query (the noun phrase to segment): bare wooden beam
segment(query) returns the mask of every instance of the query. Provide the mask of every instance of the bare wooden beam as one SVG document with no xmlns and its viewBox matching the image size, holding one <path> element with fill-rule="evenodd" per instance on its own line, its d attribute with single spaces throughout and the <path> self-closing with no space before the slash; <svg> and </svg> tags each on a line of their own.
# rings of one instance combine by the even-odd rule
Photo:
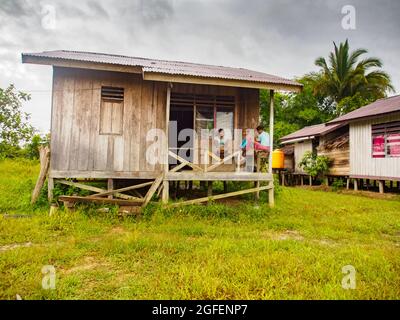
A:
<svg viewBox="0 0 400 320">
<path fill-rule="evenodd" d="M 185 167 L 187 165 L 186 163 L 182 163 L 172 169 L 168 171 L 171 172 L 176 172 L 181 169 Z"/>
<path fill-rule="evenodd" d="M 184 163 L 189 166 L 195 170 L 203 172 L 203 169 L 200 167 L 182 158 L 176 154 L 171 151 L 169 151 L 169 155 L 177 160 L 182 163 Z"/>
<path fill-rule="evenodd" d="M 169 170 L 169 135 L 170 113 L 170 108 L 171 90 L 172 84 L 168 82 L 167 89 L 166 105 L 165 124 L 166 135 L 165 140 L 165 144 L 163 147 L 165 153 L 164 156 L 164 173 L 163 177 Z M 162 195 L 162 201 L 164 204 L 169 202 L 169 182 L 164 180 L 163 182 Z M 150 201 L 146 194 L 145 200 L 146 198 L 147 203 L 146 204 Z"/>
<path fill-rule="evenodd" d="M 69 178 L 74 179 L 106 179 L 110 178 L 117 179 L 156 179 L 161 172 L 162 171 L 122 171 L 118 172 L 114 171 L 86 171 L 68 170 L 64 171 L 50 170 L 49 175 L 52 178 L 61 179 L 65 179 Z"/>
<path fill-rule="evenodd" d="M 244 172 L 206 172 L 208 173 L 201 172 L 185 171 L 180 172 L 168 172 L 164 179 L 170 181 L 269 181 L 273 179 L 272 174 L 259 172 L 260 173 Z"/>
<path fill-rule="evenodd" d="M 62 184 L 76 187 L 81 189 L 90 191 L 95 192 L 107 192 L 107 190 L 100 188 L 75 182 L 64 180 L 57 180 L 57 182 Z M 119 198 L 125 199 L 128 200 L 132 199 L 133 200 L 137 198 L 119 193 L 115 193 L 114 195 Z"/>
<path fill-rule="evenodd" d="M 141 204 L 143 201 L 143 199 L 125 200 L 118 199 L 98 198 L 92 198 L 77 196 L 60 196 L 57 198 L 61 201 L 72 202 L 92 203 L 105 204 L 109 204 L 127 206 L 133 206 Z"/>
<path fill-rule="evenodd" d="M 39 176 L 34 189 L 32 193 L 31 202 L 31 204 L 34 204 L 37 200 L 40 194 L 42 188 L 46 179 L 47 174 L 48 172 L 50 160 L 50 151 L 49 147 L 45 146 L 46 147 L 39 147 L 40 161 L 40 171 Z"/>
<path fill-rule="evenodd" d="M 142 208 L 146 207 L 148 203 L 149 203 L 155 192 L 156 192 L 160 185 L 163 181 L 164 174 L 161 174 L 154 182 L 147 193 L 144 199 L 142 206 Z M 164 186 L 165 188 L 165 185 Z"/>
<path fill-rule="evenodd" d="M 274 96 L 274 90 L 270 90 L 270 111 L 269 126 L 270 146 L 268 169 L 269 173 L 272 173 L 272 154 L 274 142 Z"/>
<path fill-rule="evenodd" d="M 270 144 L 269 163 L 269 173 L 272 174 L 272 157 L 274 142 L 274 90 L 270 90 L 270 117 L 269 121 L 270 129 Z M 269 196 L 269 203 L 270 207 L 273 207 L 275 202 L 274 199 L 274 187 L 273 182 L 272 180 L 269 184 L 271 188 L 270 188 L 268 192 Z"/>
<path fill-rule="evenodd" d="M 245 194 L 257 192 L 258 191 L 267 190 L 271 188 L 271 186 L 262 186 L 258 188 L 254 188 L 243 190 L 227 193 L 213 196 L 200 198 L 172 204 L 171 207 L 176 207 L 180 206 L 189 205 L 215 200 L 231 197 Z"/>
<path fill-rule="evenodd" d="M 209 172 L 215 169 L 223 164 L 229 160 L 230 160 L 239 154 L 242 151 L 238 151 L 221 160 L 220 158 L 220 162 L 215 164 L 208 167 L 207 168 L 207 172 Z"/>
<path fill-rule="evenodd" d="M 100 197 L 113 194 L 124 192 L 128 191 L 142 188 L 153 184 L 154 182 L 152 181 L 150 182 L 148 182 L 140 184 L 122 188 L 108 191 L 103 192 L 91 195 L 88 197 Z"/>
</svg>

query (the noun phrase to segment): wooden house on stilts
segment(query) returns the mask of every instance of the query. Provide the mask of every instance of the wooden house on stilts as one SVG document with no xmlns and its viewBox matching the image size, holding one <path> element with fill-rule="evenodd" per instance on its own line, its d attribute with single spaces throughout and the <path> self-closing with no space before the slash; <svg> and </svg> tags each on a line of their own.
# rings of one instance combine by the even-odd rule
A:
<svg viewBox="0 0 400 320">
<path fill-rule="evenodd" d="M 269 173 L 242 171 L 240 167 L 241 150 L 233 148 L 232 152 L 223 156 L 213 153 L 207 141 L 206 146 L 200 143 L 200 129 L 222 129 L 232 132 L 236 129 L 253 129 L 259 124 L 259 89 L 269 89 L 272 97 L 275 90 L 298 92 L 302 86 L 291 80 L 245 69 L 172 61 L 167 61 L 106 54 L 69 51 L 49 51 L 47 52 L 22 54 L 22 62 L 27 63 L 49 65 L 53 66 L 53 82 L 51 128 L 51 157 L 48 181 L 49 198 L 53 197 L 53 188 L 55 183 L 67 184 L 94 192 L 86 197 L 72 196 L 59 198 L 65 201 L 80 202 L 89 201 L 118 204 L 124 206 L 146 206 L 156 192 L 162 195 L 163 202 L 168 203 L 170 184 L 175 181 L 207 181 L 211 185 L 213 181 L 255 181 L 255 188 L 211 196 L 211 192 L 205 197 L 187 201 L 180 204 L 190 204 L 247 193 L 257 193 L 268 189 L 270 205 L 274 204 L 272 168 L 269 160 Z M 171 141 L 170 127 L 173 121 L 179 134 L 186 129 L 191 129 L 183 140 Z M 97 179 L 107 181 L 107 188 L 93 187 L 85 182 Z M 270 142 L 273 146 L 273 99 L 271 99 Z M 152 131 L 157 129 L 165 134 L 154 139 Z M 233 145 L 239 145 L 242 138 L 232 135 Z M 152 161 L 150 154 L 156 155 L 160 161 Z M 153 149 L 155 141 L 163 147 Z M 261 187 L 260 182 L 267 182 Z"/>
</svg>

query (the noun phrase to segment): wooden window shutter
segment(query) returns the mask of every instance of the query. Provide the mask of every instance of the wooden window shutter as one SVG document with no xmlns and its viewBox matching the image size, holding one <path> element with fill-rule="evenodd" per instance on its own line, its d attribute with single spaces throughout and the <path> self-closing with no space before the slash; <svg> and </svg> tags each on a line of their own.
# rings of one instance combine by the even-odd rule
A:
<svg viewBox="0 0 400 320">
<path fill-rule="evenodd" d="M 124 98 L 124 88 L 108 87 L 101 87 L 100 125 L 100 134 L 121 135 L 123 132 L 123 120 Z"/>
</svg>

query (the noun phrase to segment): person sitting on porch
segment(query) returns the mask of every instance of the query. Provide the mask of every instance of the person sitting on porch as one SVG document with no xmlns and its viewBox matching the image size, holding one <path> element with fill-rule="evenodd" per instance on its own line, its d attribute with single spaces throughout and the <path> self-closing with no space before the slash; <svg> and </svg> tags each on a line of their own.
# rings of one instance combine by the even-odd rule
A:
<svg viewBox="0 0 400 320">
<path fill-rule="evenodd" d="M 265 132 L 263 127 L 260 124 L 256 129 L 257 134 L 256 137 L 254 144 L 254 147 L 255 151 L 264 151 L 269 152 L 270 148 L 270 139 L 269 134 Z"/>
<path fill-rule="evenodd" d="M 252 138 L 252 135 L 250 135 L 250 130 L 252 129 L 247 129 L 242 131 L 243 139 L 240 147 L 243 151 L 243 153 L 244 155 L 246 150 L 247 151 L 254 147 L 254 142 Z"/>
<path fill-rule="evenodd" d="M 218 128 L 218 135 L 219 136 L 215 137 L 214 142 L 216 149 L 217 152 L 221 158 L 222 160 L 224 157 L 225 152 L 229 150 L 229 146 L 230 140 L 225 133 L 224 129 L 220 128 L 219 130 Z"/>
</svg>

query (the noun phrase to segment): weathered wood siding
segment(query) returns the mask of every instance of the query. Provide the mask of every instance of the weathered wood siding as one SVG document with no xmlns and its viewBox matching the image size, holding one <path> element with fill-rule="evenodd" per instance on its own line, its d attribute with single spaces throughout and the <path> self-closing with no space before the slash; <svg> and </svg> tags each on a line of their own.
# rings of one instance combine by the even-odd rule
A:
<svg viewBox="0 0 400 320">
<path fill-rule="evenodd" d="M 400 120 L 400 116 L 388 116 L 377 119 L 362 121 L 356 123 L 350 124 L 350 174 L 357 176 L 392 177 L 400 177 L 400 158 L 372 158 L 372 146 L 371 125 L 375 124 Z"/>
<path fill-rule="evenodd" d="M 51 171 L 59 175 L 72 176 L 78 176 L 85 171 L 85 176 L 101 177 L 114 176 L 128 177 L 137 174 L 137 176 L 144 177 L 148 174 L 149 178 L 161 170 L 161 165 L 151 165 L 146 161 L 145 154 L 147 146 L 146 139 L 147 131 L 152 128 L 165 128 L 166 83 L 142 80 L 140 75 L 123 73 L 65 68 L 54 68 L 51 138 Z M 124 101 L 123 105 L 122 134 L 100 134 L 101 86 L 111 86 L 124 88 Z"/>
<path fill-rule="evenodd" d="M 320 137 L 319 144 L 317 151 L 318 156 L 327 156 L 330 160 L 330 166 L 328 174 L 335 176 L 348 176 L 350 173 L 350 148 L 348 140 L 349 130 L 348 125 L 341 128 L 324 136 Z M 326 148 L 326 144 L 330 145 L 335 147 Z"/>
<path fill-rule="evenodd" d="M 303 142 L 299 142 L 295 143 L 294 156 L 295 167 L 294 168 L 295 172 L 301 173 L 305 173 L 304 172 L 300 167 L 299 169 L 299 164 L 301 161 L 305 153 L 308 151 L 312 152 L 312 142 L 311 140 L 307 140 Z"/>
<path fill-rule="evenodd" d="M 54 67 L 51 137 L 51 153 L 50 176 L 55 177 L 113 178 L 154 178 L 163 170 L 160 164 L 153 165 L 146 161 L 146 151 L 151 142 L 145 142 L 148 130 L 157 128 L 165 130 L 165 119 L 167 82 L 143 81 L 141 74 L 136 74 L 69 68 Z M 235 115 L 234 124 L 235 128 L 254 128 L 258 125 L 259 117 L 259 90 L 207 85 L 195 85 L 174 83 L 172 90 L 176 92 L 201 94 L 232 95 L 236 97 Z M 105 118 L 101 116 L 101 86 L 108 86 L 124 88 L 124 98 L 122 114 L 122 127 L 117 130 L 112 130 L 114 134 L 103 134 L 110 130 L 105 122 Z M 119 119 L 114 119 L 115 123 L 119 123 Z"/>
</svg>

